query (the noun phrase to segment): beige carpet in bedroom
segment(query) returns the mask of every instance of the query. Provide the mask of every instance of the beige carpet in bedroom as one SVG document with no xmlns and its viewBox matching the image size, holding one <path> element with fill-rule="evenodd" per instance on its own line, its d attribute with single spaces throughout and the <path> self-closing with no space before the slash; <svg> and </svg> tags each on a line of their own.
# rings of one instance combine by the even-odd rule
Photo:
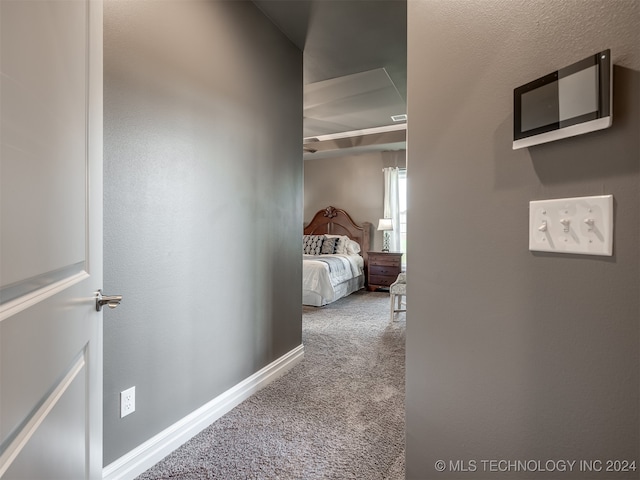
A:
<svg viewBox="0 0 640 480">
<path fill-rule="evenodd" d="M 389 324 L 389 297 L 387 293 L 359 291 L 326 307 L 303 307 L 303 342 L 305 346 L 305 358 L 288 373 L 248 399 L 138 478 L 142 480 L 173 479 L 294 479 L 299 480 L 323 479 L 404 480 L 405 324 L 405 317 L 403 313 L 393 324 Z"/>
</svg>

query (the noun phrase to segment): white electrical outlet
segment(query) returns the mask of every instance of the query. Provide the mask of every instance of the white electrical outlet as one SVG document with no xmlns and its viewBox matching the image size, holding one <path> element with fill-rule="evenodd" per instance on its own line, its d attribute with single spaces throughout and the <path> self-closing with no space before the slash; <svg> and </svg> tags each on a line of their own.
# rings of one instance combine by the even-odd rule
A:
<svg viewBox="0 0 640 480">
<path fill-rule="evenodd" d="M 134 412 L 135 410 L 135 386 L 134 386 L 120 393 L 120 414 L 121 418 L 122 418 Z"/>
</svg>

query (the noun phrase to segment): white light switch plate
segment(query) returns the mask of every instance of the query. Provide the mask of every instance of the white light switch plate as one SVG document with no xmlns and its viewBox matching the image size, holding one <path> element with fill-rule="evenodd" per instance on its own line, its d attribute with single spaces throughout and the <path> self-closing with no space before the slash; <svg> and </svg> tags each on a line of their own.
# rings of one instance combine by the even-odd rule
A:
<svg viewBox="0 0 640 480">
<path fill-rule="evenodd" d="M 564 253 L 611 256 L 613 244 L 613 195 L 603 195 L 601 196 L 581 197 L 534 201 L 530 203 L 529 250 Z"/>
</svg>

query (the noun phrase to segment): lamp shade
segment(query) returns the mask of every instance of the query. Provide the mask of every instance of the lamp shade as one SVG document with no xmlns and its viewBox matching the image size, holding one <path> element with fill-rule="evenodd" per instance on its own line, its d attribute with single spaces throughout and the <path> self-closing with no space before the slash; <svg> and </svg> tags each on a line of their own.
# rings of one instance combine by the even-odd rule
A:
<svg viewBox="0 0 640 480">
<path fill-rule="evenodd" d="M 388 218 L 382 218 L 384 219 L 379 219 L 379 221 L 377 229 L 379 231 L 386 231 L 393 230 L 393 228 L 392 219 Z"/>
</svg>

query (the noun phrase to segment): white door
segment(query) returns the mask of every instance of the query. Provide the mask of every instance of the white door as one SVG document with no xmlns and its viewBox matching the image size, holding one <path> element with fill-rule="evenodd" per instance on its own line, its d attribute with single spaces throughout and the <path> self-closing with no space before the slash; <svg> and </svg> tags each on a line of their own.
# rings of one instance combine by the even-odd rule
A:
<svg viewBox="0 0 640 480">
<path fill-rule="evenodd" d="M 0 149 L 0 478 L 5 479 L 68 479 L 101 478 L 102 460 L 102 313 L 96 312 L 95 293 L 102 284 L 102 3 L 95 0 L 0 0 Z"/>
</svg>

